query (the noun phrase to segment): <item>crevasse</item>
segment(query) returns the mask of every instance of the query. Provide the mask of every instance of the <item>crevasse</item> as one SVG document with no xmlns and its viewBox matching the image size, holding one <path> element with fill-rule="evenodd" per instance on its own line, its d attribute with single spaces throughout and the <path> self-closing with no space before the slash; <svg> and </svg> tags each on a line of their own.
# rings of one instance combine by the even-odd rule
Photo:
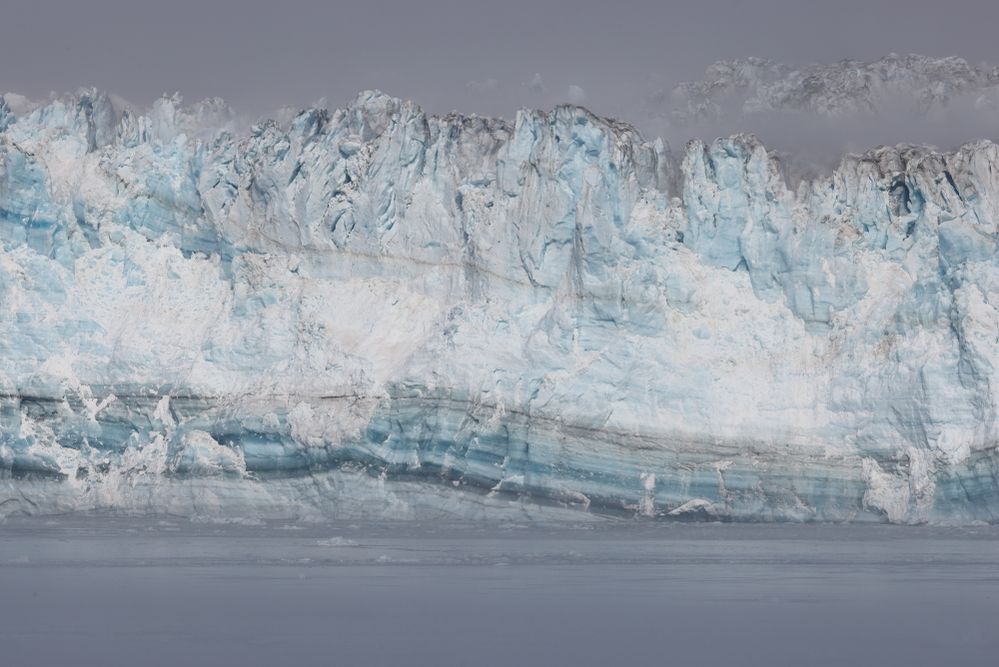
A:
<svg viewBox="0 0 999 667">
<path fill-rule="evenodd" d="M 102 92 L 83 91 L 38 107 L 0 100 L 0 514 L 86 510 L 252 517 L 381 516 L 624 516 L 768 520 L 994 521 L 999 515 L 999 460 L 994 386 L 999 366 L 999 272 L 996 248 L 999 207 L 999 148 L 986 140 L 947 154 L 916 147 L 883 148 L 845 158 L 833 174 L 789 188 L 778 160 L 750 135 L 689 144 L 680 156 L 624 125 L 571 106 L 519 113 L 513 123 L 471 116 L 430 117 L 417 106 L 372 91 L 342 110 L 311 109 L 243 131 L 218 100 L 187 107 L 167 97 L 142 114 Z"/>
</svg>

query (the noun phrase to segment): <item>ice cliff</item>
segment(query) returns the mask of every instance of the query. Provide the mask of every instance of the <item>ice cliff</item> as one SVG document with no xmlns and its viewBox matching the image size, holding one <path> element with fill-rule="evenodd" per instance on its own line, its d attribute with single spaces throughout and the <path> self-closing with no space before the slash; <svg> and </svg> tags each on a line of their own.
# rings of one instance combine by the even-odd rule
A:
<svg viewBox="0 0 999 667">
<path fill-rule="evenodd" d="M 947 154 L 900 146 L 846 157 L 833 174 L 789 188 L 778 160 L 750 135 L 689 144 L 681 154 L 578 107 L 519 112 L 514 122 L 462 116 L 430 117 L 415 104 L 367 92 L 343 110 L 311 109 L 241 131 L 220 101 L 188 108 L 167 97 L 143 113 L 93 90 L 37 106 L 8 95 L 0 109 L 0 514 L 85 510 L 263 517 L 560 514 L 770 520 L 996 520 L 999 516 L 999 463 L 996 384 L 999 380 L 999 146 L 983 140 Z"/>
</svg>

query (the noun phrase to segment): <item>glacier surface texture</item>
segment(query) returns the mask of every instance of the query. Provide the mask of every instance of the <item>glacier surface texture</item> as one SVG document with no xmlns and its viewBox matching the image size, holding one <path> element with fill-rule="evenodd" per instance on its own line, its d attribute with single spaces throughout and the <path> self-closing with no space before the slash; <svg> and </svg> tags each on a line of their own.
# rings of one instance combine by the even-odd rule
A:
<svg viewBox="0 0 999 667">
<path fill-rule="evenodd" d="M 102 92 L 85 91 L 37 106 L 8 94 L 0 108 L 0 515 L 86 510 L 247 517 L 620 516 L 738 520 L 995 521 L 999 515 L 997 392 L 999 361 L 999 147 L 984 140 L 948 154 L 905 146 L 845 157 L 834 173 L 791 186 L 778 160 L 750 135 L 690 144 L 680 152 L 573 105 L 519 113 L 513 122 L 455 115 L 430 117 L 414 104 L 366 92 L 343 110 L 313 109 L 241 130 L 220 102 L 186 107 L 167 97 L 140 113 Z"/>
</svg>

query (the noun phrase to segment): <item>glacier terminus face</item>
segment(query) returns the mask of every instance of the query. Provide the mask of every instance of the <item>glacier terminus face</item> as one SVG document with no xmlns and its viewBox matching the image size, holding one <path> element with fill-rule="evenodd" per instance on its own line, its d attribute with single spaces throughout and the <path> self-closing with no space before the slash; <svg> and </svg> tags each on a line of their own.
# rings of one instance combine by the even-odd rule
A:
<svg viewBox="0 0 999 667">
<path fill-rule="evenodd" d="M 999 146 L 984 140 L 949 153 L 899 145 L 847 156 L 832 173 L 791 186 L 778 159 L 748 134 L 689 144 L 680 152 L 576 106 L 518 113 L 514 122 L 459 115 L 429 116 L 414 104 L 369 91 L 341 110 L 311 109 L 243 129 L 220 101 L 187 106 L 167 96 L 142 113 L 103 93 L 87 90 L 37 106 L 11 95 L 0 99 L 0 515 L 78 510 L 251 517 L 615 516 L 770 521 L 995 521 L 999 516 L 999 397 Z"/>
</svg>

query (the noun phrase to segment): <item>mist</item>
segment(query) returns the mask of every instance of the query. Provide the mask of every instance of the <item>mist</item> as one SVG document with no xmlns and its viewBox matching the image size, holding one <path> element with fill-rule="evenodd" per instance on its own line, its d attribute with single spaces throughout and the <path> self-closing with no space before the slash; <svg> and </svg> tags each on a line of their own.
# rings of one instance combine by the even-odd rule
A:
<svg viewBox="0 0 999 667">
<path fill-rule="evenodd" d="M 889 52 L 958 55 L 973 63 L 999 61 L 993 35 L 999 6 L 985 0 L 958 0 L 946 4 L 919 0 L 905 4 L 851 0 L 834 2 L 708 0 L 699 4 L 630 0 L 611 4 L 586 0 L 571 5 L 545 0 L 474 3 L 445 0 L 411 3 L 389 0 L 350 3 L 292 0 L 283 3 L 179 0 L 172 3 L 138 3 L 121 0 L 51 0 L 6 7 L 0 31 L 0 91 L 12 91 L 37 99 L 91 85 L 145 106 L 164 93 L 180 92 L 188 102 L 220 96 L 247 116 L 271 115 L 281 106 L 304 107 L 319 103 L 342 107 L 361 90 L 376 89 L 417 102 L 431 113 L 459 112 L 512 118 L 519 108 L 550 108 L 565 101 L 585 105 L 596 113 L 633 123 L 648 136 L 662 135 L 676 146 L 691 137 L 708 138 L 740 131 L 753 132 L 780 150 L 791 147 L 820 155 L 887 142 L 916 142 L 950 146 L 981 136 L 995 136 L 997 124 L 988 117 L 963 110 L 942 119 L 905 118 L 899 115 L 834 122 L 806 117 L 732 117 L 721 123 L 692 128 L 663 126 L 645 100 L 651 80 L 667 89 L 683 81 L 697 80 L 714 60 L 758 56 L 796 65 L 850 58 L 873 60 Z"/>
</svg>

